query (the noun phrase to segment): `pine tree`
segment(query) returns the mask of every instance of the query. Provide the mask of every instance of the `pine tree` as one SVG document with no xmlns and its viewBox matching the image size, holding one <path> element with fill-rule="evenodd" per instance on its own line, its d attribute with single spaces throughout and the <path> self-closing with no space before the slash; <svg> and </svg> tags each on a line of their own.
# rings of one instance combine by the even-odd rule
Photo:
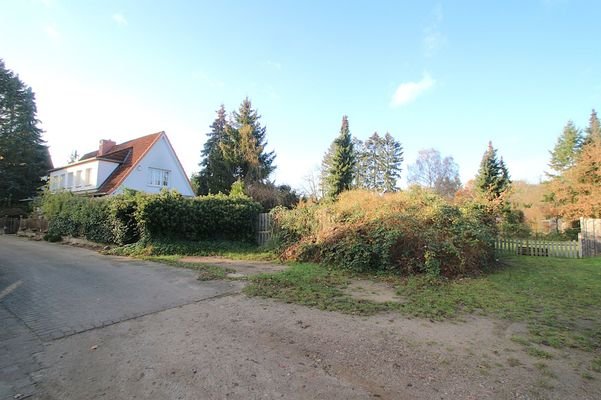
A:
<svg viewBox="0 0 601 400">
<path fill-rule="evenodd" d="M 601 127 L 599 119 L 598 119 L 596 111 L 593 109 L 590 116 L 589 120 L 589 124 L 585 131 L 586 134 L 582 142 L 583 146 L 587 145 L 595 141 L 601 141 Z"/>
<path fill-rule="evenodd" d="M 497 157 L 497 150 L 493 148 L 492 143 L 490 141 L 487 150 L 484 154 L 481 163 L 478 173 L 475 179 L 475 186 L 489 201 L 499 199 L 506 190 L 508 190 L 511 184 L 509 173 L 503 160 L 499 160 Z"/>
<path fill-rule="evenodd" d="M 348 120 L 347 116 L 343 116 L 342 123 L 339 135 L 335 141 L 331 167 L 329 171 L 328 182 L 328 192 L 327 194 L 329 198 L 336 198 L 342 192 L 351 189 L 353 181 L 353 174 L 355 163 L 355 154 L 349 128 Z"/>
<path fill-rule="evenodd" d="M 337 142 L 333 141 L 324 155 L 321 163 L 319 177 L 319 184 L 321 193 L 320 196 L 325 198 L 330 191 L 329 187 L 330 183 L 329 177 L 332 166 L 332 162 Z"/>
<path fill-rule="evenodd" d="M 548 166 L 556 173 L 548 173 L 548 175 L 553 176 L 562 173 L 574 165 L 582 144 L 583 138 L 580 130 L 574 125 L 573 121 L 568 121 L 565 126 L 562 133 L 558 139 L 553 151 L 550 151 L 551 159 Z"/>
<path fill-rule="evenodd" d="M 38 126 L 39 122 L 36 117 L 37 111 L 34 94 L 31 88 L 27 86 L 11 71 L 6 68 L 4 62 L 0 58 L 0 203 L 8 203 L 33 196 L 42 185 L 42 178 L 46 176 L 51 165 L 48 150 L 41 137 L 42 131 Z"/>
<path fill-rule="evenodd" d="M 211 130 L 207 135 L 207 139 L 201 152 L 202 160 L 200 164 L 201 169 L 199 174 L 195 178 L 197 189 L 199 195 L 205 195 L 211 193 L 215 194 L 220 192 L 228 194 L 235 179 L 231 166 L 225 159 L 220 145 L 224 140 L 228 126 L 226 111 L 223 105 L 216 111 L 217 117 L 211 125 Z"/>
</svg>

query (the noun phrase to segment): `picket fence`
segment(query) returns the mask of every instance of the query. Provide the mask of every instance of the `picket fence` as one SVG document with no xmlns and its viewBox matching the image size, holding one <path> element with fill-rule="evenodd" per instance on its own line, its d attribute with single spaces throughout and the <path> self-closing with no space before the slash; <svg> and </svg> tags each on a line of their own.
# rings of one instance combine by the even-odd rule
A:
<svg viewBox="0 0 601 400">
<path fill-rule="evenodd" d="M 539 240 L 519 239 L 497 238 L 495 245 L 495 249 L 498 254 L 507 254 L 551 257 L 578 258 L 583 258 L 581 241 L 549 241 Z"/>
</svg>

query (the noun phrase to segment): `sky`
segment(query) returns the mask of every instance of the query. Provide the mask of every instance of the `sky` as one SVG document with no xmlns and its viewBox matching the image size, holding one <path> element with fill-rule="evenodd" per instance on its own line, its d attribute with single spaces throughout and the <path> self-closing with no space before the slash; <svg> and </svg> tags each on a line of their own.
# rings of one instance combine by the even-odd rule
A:
<svg viewBox="0 0 601 400">
<path fill-rule="evenodd" d="M 119 142 L 165 130 L 188 175 L 198 171 L 202 146 L 221 103 L 231 112 L 248 96 L 267 127 L 268 150 L 275 150 L 277 169 L 272 178 L 301 190 L 306 184 L 306 177 L 316 170 L 327 148 L 339 132 L 342 115 L 348 115 L 351 133 L 360 139 L 389 132 L 404 146 L 402 185 L 406 182 L 407 166 L 415 162 L 419 149 L 434 148 L 457 161 L 463 183 L 474 177 L 489 140 L 504 159 L 513 179 L 538 183 L 544 176 L 551 150 L 568 119 L 584 129 L 592 108 L 601 109 L 601 41 L 599 37 L 601 2 L 560 0 L 456 1 L 171 1 L 167 2 L 129 1 L 0 0 L 0 57 L 36 94 L 38 117 L 55 166 L 65 165 L 74 149 L 80 154 L 97 149 L 100 138 Z"/>
</svg>

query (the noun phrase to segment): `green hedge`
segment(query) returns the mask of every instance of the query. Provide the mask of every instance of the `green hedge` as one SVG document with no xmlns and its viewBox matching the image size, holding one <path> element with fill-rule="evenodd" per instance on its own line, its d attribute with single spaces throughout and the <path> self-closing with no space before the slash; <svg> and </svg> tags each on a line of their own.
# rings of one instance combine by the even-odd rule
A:
<svg viewBox="0 0 601 400">
<path fill-rule="evenodd" d="M 63 236 L 83 237 L 89 240 L 102 243 L 129 244 L 140 241 L 147 242 L 158 239 L 194 241 L 209 240 L 251 241 L 254 236 L 254 221 L 262 206 L 245 196 L 212 195 L 193 198 L 186 198 L 175 192 L 164 191 L 156 195 L 151 195 L 129 191 L 121 195 L 99 198 L 88 198 L 74 195 L 68 192 L 46 193 L 42 199 L 41 206 L 44 214 L 49 221 L 48 240 L 56 240 Z"/>
</svg>

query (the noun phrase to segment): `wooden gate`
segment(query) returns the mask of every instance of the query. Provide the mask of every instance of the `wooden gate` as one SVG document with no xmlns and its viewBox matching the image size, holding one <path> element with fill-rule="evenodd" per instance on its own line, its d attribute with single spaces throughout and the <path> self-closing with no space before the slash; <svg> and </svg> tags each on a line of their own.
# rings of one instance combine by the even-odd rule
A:
<svg viewBox="0 0 601 400">
<path fill-rule="evenodd" d="M 272 230 L 272 224 L 271 217 L 269 213 L 262 213 L 258 215 L 256 225 L 256 240 L 259 245 L 263 245 L 267 243 L 271 239 L 273 231 Z"/>
</svg>

